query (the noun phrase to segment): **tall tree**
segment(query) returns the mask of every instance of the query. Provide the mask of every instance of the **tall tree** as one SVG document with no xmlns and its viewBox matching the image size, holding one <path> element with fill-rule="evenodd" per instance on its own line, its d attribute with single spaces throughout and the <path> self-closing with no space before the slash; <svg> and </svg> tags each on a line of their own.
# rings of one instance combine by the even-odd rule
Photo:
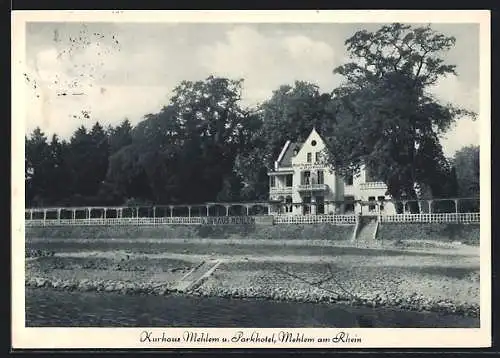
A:
<svg viewBox="0 0 500 358">
<path fill-rule="evenodd" d="M 109 143 L 109 147 L 110 155 L 115 153 L 122 148 L 132 143 L 132 127 L 130 122 L 127 118 L 117 126 L 113 128 L 113 127 L 108 130 Z"/>
<path fill-rule="evenodd" d="M 110 157 L 109 161 L 109 165 L 105 181 L 102 187 L 101 195 L 106 201 L 118 204 L 123 204 L 128 198 L 151 199 L 152 195 L 151 185 L 144 169 L 141 165 L 139 157 L 141 151 L 132 144 L 121 149 Z"/>
<path fill-rule="evenodd" d="M 25 160 L 26 166 L 25 173 L 26 195 L 26 199 L 30 205 L 39 206 L 45 205 L 50 185 L 51 154 L 49 145 L 45 134 L 38 126 L 32 133 L 29 138 L 26 138 L 25 145 Z"/>
<path fill-rule="evenodd" d="M 71 168 L 72 186 L 74 201 L 79 203 L 79 205 L 99 203 L 97 196 L 104 181 L 107 171 L 109 154 L 108 141 L 108 137 L 102 126 L 97 121 L 89 131 L 83 126 L 77 128 L 70 140 L 69 146 L 68 161 Z"/>
<path fill-rule="evenodd" d="M 251 132 L 250 125 L 250 115 L 239 103 L 241 98 L 242 82 L 212 76 L 202 81 L 184 81 L 174 89 L 170 103 L 158 113 L 146 115 L 144 120 L 136 125 L 132 132 L 132 143 L 112 155 L 106 181 L 106 186 L 115 188 L 118 195 L 140 199 L 147 199 L 157 203 L 193 203 L 216 200 L 219 192 L 234 194 L 234 190 L 226 190 L 225 183 L 231 182 L 231 188 L 238 186 L 233 182 L 239 178 L 233 174 L 233 164 L 236 156 L 242 151 Z M 137 180 L 141 181 L 144 190 L 140 192 L 131 188 L 129 184 Z M 128 168 L 127 174 L 123 174 L 124 167 Z"/>
<path fill-rule="evenodd" d="M 67 165 L 68 151 L 68 143 L 63 140 L 61 141 L 58 136 L 54 134 L 49 144 L 50 154 L 50 185 L 47 194 L 48 197 L 54 205 L 64 205 L 71 192 L 71 174 Z"/>
<path fill-rule="evenodd" d="M 232 80 L 225 78 L 211 76 L 203 81 L 190 82 L 185 81 L 175 88 L 171 103 L 180 131 L 180 137 L 182 141 L 182 149 L 179 153 L 173 170 L 179 174 L 183 183 L 191 189 L 184 191 L 182 199 L 188 202 L 194 202 L 215 200 L 219 192 L 223 189 L 224 181 L 233 175 L 233 167 L 234 161 L 243 144 L 247 135 L 246 127 L 249 123 L 250 113 L 240 105 L 243 80 Z"/>
<path fill-rule="evenodd" d="M 90 136 L 91 150 L 88 154 L 93 162 L 93 175 L 88 179 L 90 180 L 89 184 L 92 195 L 97 195 L 99 189 L 105 178 L 108 167 L 109 149 L 108 135 L 100 123 L 96 121 L 90 132 Z"/>
<path fill-rule="evenodd" d="M 472 145 L 464 147 L 455 153 L 454 160 L 454 165 L 456 170 L 456 174 L 458 187 L 458 194 L 462 197 L 478 197 L 480 192 L 480 151 L 479 146 Z"/>
<path fill-rule="evenodd" d="M 455 66 L 446 64 L 440 56 L 455 44 L 455 39 L 436 32 L 429 27 L 414 27 L 397 23 L 381 27 L 377 32 L 359 31 L 345 42 L 352 61 L 336 68 L 333 72 L 343 76 L 346 80 L 334 93 L 333 106 L 337 124 L 334 131 L 328 139 L 331 154 L 330 163 L 341 174 L 356 172 L 364 165 L 371 169 L 375 177 L 387 183 L 389 193 L 394 197 L 416 198 L 423 187 L 432 186 L 440 172 L 446 171 L 446 162 L 440 142 L 440 136 L 448 129 L 453 121 L 464 115 L 475 116 L 471 112 L 450 104 L 443 104 L 427 92 L 429 87 L 446 75 L 455 75 Z"/>
</svg>

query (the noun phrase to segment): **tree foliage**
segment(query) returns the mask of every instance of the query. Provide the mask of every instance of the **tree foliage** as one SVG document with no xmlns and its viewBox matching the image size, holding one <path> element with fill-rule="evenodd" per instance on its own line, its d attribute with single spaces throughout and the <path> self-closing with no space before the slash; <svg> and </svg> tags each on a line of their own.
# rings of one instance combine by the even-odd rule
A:
<svg viewBox="0 0 500 358">
<path fill-rule="evenodd" d="M 456 174 L 458 190 L 458 194 L 463 197 L 478 197 L 480 192 L 480 153 L 479 146 L 474 146 L 473 145 L 464 147 L 455 153 L 454 160 L 454 165 L 456 169 Z"/>
<path fill-rule="evenodd" d="M 173 203 L 197 203 L 224 199 L 228 201 L 241 199 L 242 179 L 235 166 L 236 158 L 247 151 L 261 122 L 260 118 L 240 105 L 242 80 L 232 80 L 216 77 L 209 77 L 204 80 L 195 82 L 185 81 L 174 89 L 174 94 L 168 104 L 157 113 L 149 114 L 133 128 L 127 119 L 115 127 L 111 126 L 105 129 L 97 122 L 89 129 L 81 125 L 67 142 L 61 142 L 56 135 L 49 144 L 45 135 L 37 128 L 26 141 L 26 172 L 27 202 L 31 205 L 120 205 L 132 199 L 160 204 Z"/>
<path fill-rule="evenodd" d="M 370 167 L 376 178 L 387 183 L 389 193 L 394 197 L 416 198 L 425 188 L 430 187 L 433 195 L 445 189 L 436 187 L 436 178 L 446 175 L 448 165 L 440 143 L 440 137 L 458 117 L 474 114 L 450 104 L 442 104 L 428 92 L 428 87 L 447 75 L 455 75 L 455 66 L 443 63 L 442 54 L 454 45 L 455 39 L 436 32 L 429 27 L 412 27 L 408 25 L 393 24 L 381 27 L 377 32 L 359 31 L 345 42 L 352 61 L 336 68 L 334 72 L 346 78 L 344 84 L 334 91 L 333 112 L 336 118 L 336 129 L 328 139 L 331 155 L 330 162 L 335 169 L 342 174 L 358 172 L 362 166 Z"/>
<path fill-rule="evenodd" d="M 26 139 L 25 176 L 27 206 L 74 205 L 122 205 L 127 203 L 182 204 L 218 201 L 267 200 L 269 191 L 267 171 L 271 170 L 286 141 L 303 142 L 314 127 L 320 132 L 330 149 L 329 164 L 341 175 L 352 174 L 367 165 L 374 180 L 384 180 L 392 197 L 438 196 L 471 196 L 479 191 L 478 148 L 465 148 L 451 161 L 445 157 L 440 142 L 441 136 L 458 117 L 475 115 L 456 106 L 440 102 L 427 91 L 443 77 L 455 74 L 455 67 L 444 62 L 442 54 L 454 45 L 456 39 L 435 32 L 431 28 L 392 24 L 373 32 L 359 31 L 345 42 L 352 61 L 336 68 L 334 72 L 344 78 L 342 85 L 331 93 L 322 93 L 316 84 L 301 81 L 279 86 L 263 104 L 255 108 L 246 108 L 241 102 L 243 81 L 211 76 L 200 81 L 183 81 L 174 89 L 172 97 L 157 113 L 146 114 L 134 127 L 127 118 L 117 125 L 104 128 L 98 122 L 89 128 L 80 126 L 66 142 L 55 135 L 49 139 L 38 127 Z"/>
</svg>

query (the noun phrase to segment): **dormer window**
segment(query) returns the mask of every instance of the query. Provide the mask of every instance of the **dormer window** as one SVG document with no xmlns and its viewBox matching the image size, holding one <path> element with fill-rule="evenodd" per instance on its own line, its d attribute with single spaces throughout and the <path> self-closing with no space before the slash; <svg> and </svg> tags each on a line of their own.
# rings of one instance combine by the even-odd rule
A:
<svg viewBox="0 0 500 358">
<path fill-rule="evenodd" d="M 310 163 L 312 162 L 312 153 L 310 152 L 308 153 L 307 154 L 307 162 Z"/>
<path fill-rule="evenodd" d="M 348 174 L 345 178 L 345 184 L 349 186 L 352 185 L 353 185 L 353 176 L 351 173 L 349 176 Z"/>
</svg>

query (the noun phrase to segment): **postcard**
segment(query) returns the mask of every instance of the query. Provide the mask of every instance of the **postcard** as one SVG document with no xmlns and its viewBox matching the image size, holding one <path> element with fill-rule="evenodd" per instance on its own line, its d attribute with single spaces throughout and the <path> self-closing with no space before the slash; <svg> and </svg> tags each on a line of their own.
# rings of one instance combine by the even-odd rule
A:
<svg viewBox="0 0 500 358">
<path fill-rule="evenodd" d="M 12 348 L 157 348 L 450 348 L 491 346 L 490 115 L 490 15 L 488 11 L 301 11 L 12 11 Z M 24 156 L 24 186 L 20 182 Z"/>
</svg>

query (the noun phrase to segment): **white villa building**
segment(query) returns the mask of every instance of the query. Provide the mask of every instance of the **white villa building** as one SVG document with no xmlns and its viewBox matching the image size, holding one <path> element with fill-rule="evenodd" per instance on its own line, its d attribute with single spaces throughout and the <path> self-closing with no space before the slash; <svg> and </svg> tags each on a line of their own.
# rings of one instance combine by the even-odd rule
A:
<svg viewBox="0 0 500 358">
<path fill-rule="evenodd" d="M 348 177 L 341 177 L 322 162 L 322 157 L 326 147 L 323 139 L 314 128 L 303 143 L 295 143 L 287 141 L 274 164 L 274 170 L 268 172 L 270 183 L 269 198 L 274 204 L 271 208 L 271 214 L 295 215 L 336 214 L 362 213 L 367 214 L 395 214 L 394 204 L 387 202 L 391 198 L 386 194 L 387 186 L 382 182 L 372 181 L 368 172 L 364 167 L 357 175 Z"/>
</svg>

